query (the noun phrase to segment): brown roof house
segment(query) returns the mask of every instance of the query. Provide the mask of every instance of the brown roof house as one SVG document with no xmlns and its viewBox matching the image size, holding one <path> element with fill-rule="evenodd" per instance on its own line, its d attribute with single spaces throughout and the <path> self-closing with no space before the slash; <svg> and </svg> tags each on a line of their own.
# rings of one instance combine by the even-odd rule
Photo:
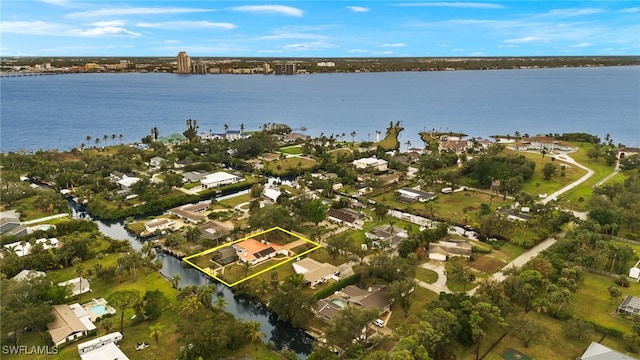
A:
<svg viewBox="0 0 640 360">
<path fill-rule="evenodd" d="M 339 281 L 340 269 L 337 267 L 328 263 L 320 263 L 310 258 L 304 258 L 292 264 L 295 272 L 298 274 L 303 274 L 305 281 L 309 286 L 313 287 L 328 281 L 331 280 Z"/>
<path fill-rule="evenodd" d="M 365 217 L 364 213 L 358 212 L 348 209 L 329 209 L 327 212 L 327 220 L 340 224 L 344 224 L 356 229 L 361 229 L 364 222 Z"/>
<path fill-rule="evenodd" d="M 446 261 L 448 257 L 457 256 L 462 256 L 470 258 L 472 251 L 472 246 L 468 241 L 464 240 L 458 240 L 451 239 L 444 241 L 440 241 L 436 243 L 429 243 L 429 258 L 435 260 Z"/>
<path fill-rule="evenodd" d="M 238 257 L 242 262 L 247 262 L 253 265 L 263 262 L 272 258 L 279 254 L 288 256 L 288 251 L 279 245 L 267 242 L 263 242 L 253 239 L 248 239 L 232 245 L 235 250 Z"/>
<path fill-rule="evenodd" d="M 316 304 L 316 310 L 317 316 L 331 320 L 344 306 L 357 306 L 365 310 L 377 310 L 379 315 L 390 310 L 392 302 L 387 296 L 387 287 L 384 285 L 375 285 L 366 289 L 361 289 L 354 285 L 350 285 L 328 298 L 319 300 Z"/>
<path fill-rule="evenodd" d="M 95 325 L 91 322 L 89 314 L 78 303 L 70 305 L 52 305 L 52 313 L 55 317 L 55 320 L 47 325 L 50 334 L 53 342 L 56 345 L 60 345 L 66 342 L 76 340 L 92 331 L 96 330 Z"/>
</svg>

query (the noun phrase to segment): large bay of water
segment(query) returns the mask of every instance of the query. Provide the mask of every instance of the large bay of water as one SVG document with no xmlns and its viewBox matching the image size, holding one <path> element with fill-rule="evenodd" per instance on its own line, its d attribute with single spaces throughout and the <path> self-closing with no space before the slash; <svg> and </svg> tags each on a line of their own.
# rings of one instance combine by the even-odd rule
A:
<svg viewBox="0 0 640 360">
<path fill-rule="evenodd" d="M 201 132 L 223 132 L 225 123 L 235 130 L 243 123 L 246 130 L 256 130 L 266 123 L 285 123 L 295 128 L 306 127 L 309 135 L 346 133 L 345 140 L 351 140 L 350 132 L 355 131 L 357 141 L 375 140 L 375 131 L 384 132 L 390 121 L 401 121 L 404 128 L 400 140 L 421 147 L 418 132 L 429 129 L 462 132 L 474 137 L 487 137 L 495 134 L 587 132 L 602 137 L 609 133 L 614 142 L 636 147 L 640 146 L 640 67 L 573 68 L 473 71 L 316 74 L 292 76 L 236 75 L 182 75 L 157 73 L 97 74 L 76 74 L 52 76 L 8 77 L 1 80 L 0 151 L 51 149 L 68 150 L 87 142 L 85 137 L 109 137 L 107 144 L 112 144 L 111 134 L 123 135 L 123 142 L 135 142 L 150 133 L 151 128 L 158 127 L 161 136 L 184 131 L 186 118 L 197 119 Z"/>
</svg>

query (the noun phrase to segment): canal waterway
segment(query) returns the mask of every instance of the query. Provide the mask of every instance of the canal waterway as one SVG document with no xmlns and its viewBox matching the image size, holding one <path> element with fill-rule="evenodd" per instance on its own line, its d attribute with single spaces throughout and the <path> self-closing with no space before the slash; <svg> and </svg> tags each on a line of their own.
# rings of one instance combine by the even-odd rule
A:
<svg viewBox="0 0 640 360">
<path fill-rule="evenodd" d="M 272 313 L 261 304 L 242 296 L 236 296 L 229 288 L 217 282 L 217 294 L 214 294 L 213 302 L 218 295 L 226 299 L 227 304 L 226 311 L 232 314 L 237 318 L 246 321 L 254 321 L 260 324 L 261 330 L 266 336 L 265 340 L 274 344 L 275 348 L 279 350 L 286 349 L 296 352 L 299 358 L 304 359 L 311 353 L 313 341 L 303 330 L 294 327 L 289 323 L 281 321 Z M 170 278 L 177 274 L 181 277 L 179 287 L 191 285 L 202 285 L 214 282 L 192 267 L 186 266 L 181 260 L 158 251 L 158 257 L 163 265 L 160 271 L 165 277 Z M 120 221 L 104 221 L 85 215 L 89 219 L 95 222 L 102 233 L 110 238 L 129 241 L 134 249 L 139 250 L 145 241 L 131 234 L 125 229 L 124 222 Z M 72 203 L 73 217 L 80 217 Z"/>
</svg>

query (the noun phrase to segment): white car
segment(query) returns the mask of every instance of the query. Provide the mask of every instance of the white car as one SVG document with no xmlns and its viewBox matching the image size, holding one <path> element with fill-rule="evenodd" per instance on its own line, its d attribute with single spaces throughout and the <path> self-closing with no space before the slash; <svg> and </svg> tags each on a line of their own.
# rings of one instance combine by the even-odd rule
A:
<svg viewBox="0 0 640 360">
<path fill-rule="evenodd" d="M 372 322 L 377 326 L 381 328 L 383 328 L 385 325 L 384 321 L 380 319 L 377 319 Z"/>
</svg>

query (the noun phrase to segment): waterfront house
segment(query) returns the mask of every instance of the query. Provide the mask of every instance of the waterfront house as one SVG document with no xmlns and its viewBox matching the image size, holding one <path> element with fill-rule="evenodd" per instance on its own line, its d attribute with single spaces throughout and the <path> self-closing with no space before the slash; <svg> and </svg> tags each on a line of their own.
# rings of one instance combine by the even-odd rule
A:
<svg viewBox="0 0 640 360">
<path fill-rule="evenodd" d="M 240 261 L 249 263 L 253 265 L 263 262 L 272 258 L 279 254 L 288 256 L 288 251 L 279 245 L 267 242 L 263 242 L 253 239 L 248 239 L 232 245 Z"/>
<path fill-rule="evenodd" d="M 231 232 L 232 228 L 220 222 L 213 220 L 209 220 L 204 224 L 198 227 L 201 233 L 201 237 L 204 238 L 216 241 L 220 241 L 224 238 Z"/>
<path fill-rule="evenodd" d="M 442 141 L 439 145 L 439 151 L 441 152 L 452 151 L 458 154 L 465 152 L 472 144 L 472 141 L 462 140 L 448 140 Z"/>
<path fill-rule="evenodd" d="M 566 151 L 571 151 L 576 149 L 567 144 L 558 141 L 552 137 L 546 136 L 536 136 L 532 137 L 528 137 L 522 138 L 519 142 L 514 145 L 517 150 L 533 150 L 540 151 L 544 150 L 549 151 L 557 150 Z"/>
<path fill-rule="evenodd" d="M 212 259 L 217 263 L 223 266 L 234 262 L 238 260 L 239 258 L 234 248 L 230 246 L 227 246 L 222 248 L 215 251 Z"/>
<path fill-rule="evenodd" d="M 272 202 L 275 203 L 282 193 L 280 190 L 274 188 L 266 187 L 265 188 L 261 194 Z"/>
<path fill-rule="evenodd" d="M 4 245 L 5 249 L 12 251 L 19 257 L 25 256 L 30 254 L 34 245 L 27 241 L 23 246 L 20 241 Z M 43 238 L 35 240 L 34 244 L 40 244 L 43 250 L 46 250 L 54 248 L 59 248 L 60 244 L 57 238 Z"/>
<path fill-rule="evenodd" d="M 328 263 L 321 263 L 309 258 L 305 258 L 291 264 L 293 267 L 296 274 L 302 274 L 307 285 L 313 287 L 331 280 L 339 281 L 340 269 L 337 267 Z"/>
<path fill-rule="evenodd" d="M 87 335 L 91 331 L 95 331 L 97 327 L 91 322 L 90 315 L 78 303 L 70 305 L 53 305 L 51 312 L 55 316 L 55 320 L 47 325 L 48 330 L 54 345 L 58 346 L 67 342 L 76 340 L 83 336 Z"/>
<path fill-rule="evenodd" d="M 169 208 L 168 213 L 174 215 L 188 223 L 197 223 L 207 218 L 203 213 L 209 209 L 210 205 L 210 201 L 202 201 L 195 204 L 188 204 L 170 209 Z"/>
<path fill-rule="evenodd" d="M 175 223 L 175 221 L 165 218 L 157 218 L 159 219 L 155 219 L 145 222 L 144 224 L 146 233 L 151 234 L 155 232 L 156 231 L 161 231 L 169 229 L 173 228 L 172 227 Z"/>
</svg>

